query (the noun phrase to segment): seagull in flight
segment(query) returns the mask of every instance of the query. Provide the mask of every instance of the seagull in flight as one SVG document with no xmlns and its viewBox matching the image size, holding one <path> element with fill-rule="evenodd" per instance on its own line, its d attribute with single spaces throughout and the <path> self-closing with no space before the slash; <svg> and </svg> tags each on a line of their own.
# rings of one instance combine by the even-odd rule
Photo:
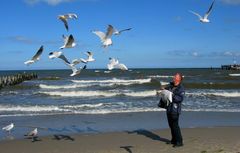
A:
<svg viewBox="0 0 240 153">
<path fill-rule="evenodd" d="M 188 11 L 199 17 L 199 21 L 203 23 L 209 23 L 210 21 L 208 18 L 212 10 L 213 6 L 215 2 L 215 0 L 214 0 L 206 13 L 203 17 L 197 13 L 193 11 L 189 10 L 191 11 Z"/>
<path fill-rule="evenodd" d="M 59 51 L 53 51 L 55 52 L 51 52 L 50 51 L 49 56 L 50 59 L 59 58 L 63 60 L 65 64 L 71 65 L 69 64 L 71 64 L 68 60 L 63 54 L 63 52 Z"/>
<path fill-rule="evenodd" d="M 61 48 L 60 46 L 60 49 L 68 48 L 72 48 L 76 46 L 76 45 L 73 35 L 67 36 L 62 35 L 64 36 L 62 36 L 64 40 L 64 44 Z"/>
<path fill-rule="evenodd" d="M 109 64 L 107 65 L 108 69 L 108 70 L 112 70 L 112 69 L 116 68 L 120 69 L 124 71 L 128 70 L 128 68 L 126 67 L 127 66 L 121 63 L 119 63 L 119 61 L 117 59 L 113 58 L 109 58 Z"/>
<path fill-rule="evenodd" d="M 32 58 L 32 59 L 25 61 L 24 64 L 29 65 L 34 63 L 39 60 L 40 60 L 40 56 L 42 53 L 44 48 L 43 47 L 42 45 L 37 52 Z"/>
<path fill-rule="evenodd" d="M 89 58 L 85 59 L 81 58 L 80 60 L 84 63 L 92 62 L 96 60 L 93 58 L 93 53 L 89 51 L 85 53 L 88 57 Z"/>
<path fill-rule="evenodd" d="M 69 29 L 67 20 L 70 19 L 77 19 L 78 18 L 76 14 L 69 13 L 71 14 L 60 15 L 59 14 L 58 19 L 62 21 L 63 22 L 66 29 L 68 32 Z"/>
<path fill-rule="evenodd" d="M 56 52 L 50 52 L 49 54 L 49 58 L 51 59 L 58 58 L 62 59 L 67 66 L 71 68 L 73 72 L 70 76 L 74 76 L 80 74 L 80 73 L 82 69 L 86 69 L 86 65 L 82 68 L 78 69 L 74 66 L 77 64 L 73 63 L 70 63 L 68 59 L 64 56 L 62 52 L 58 51 L 54 51 Z"/>
<path fill-rule="evenodd" d="M 114 29 L 112 25 L 108 25 L 107 31 L 106 33 L 99 31 L 92 31 L 93 33 L 97 35 L 100 39 L 102 43 L 102 46 L 105 48 L 111 45 L 112 45 L 112 41 L 111 37 L 114 31 Z"/>
<path fill-rule="evenodd" d="M 3 130 L 9 133 L 10 134 L 12 129 L 14 128 L 14 124 L 12 123 L 2 128 L 2 130 Z"/>
<path fill-rule="evenodd" d="M 123 32 L 131 30 L 133 28 L 122 29 L 124 30 L 118 30 L 114 28 L 114 33 L 112 34 L 117 35 L 119 35 Z"/>
<path fill-rule="evenodd" d="M 72 77 L 78 75 L 79 75 L 82 70 L 87 68 L 87 67 L 85 64 L 84 67 L 80 67 L 80 69 L 78 69 L 74 66 L 71 66 L 73 72 L 71 72 L 73 73 L 69 75 L 72 76 Z"/>
</svg>

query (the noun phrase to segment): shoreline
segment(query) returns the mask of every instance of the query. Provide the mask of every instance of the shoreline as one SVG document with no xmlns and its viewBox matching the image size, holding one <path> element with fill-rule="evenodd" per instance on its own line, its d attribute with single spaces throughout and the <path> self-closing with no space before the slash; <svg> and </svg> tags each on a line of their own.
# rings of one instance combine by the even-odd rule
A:
<svg viewBox="0 0 240 153">
<path fill-rule="evenodd" d="M 240 153 L 240 136 L 239 129 L 240 131 L 240 126 L 235 127 L 231 127 L 226 127 L 198 128 L 183 128 L 182 131 L 184 142 L 184 146 L 179 148 L 174 148 L 170 145 L 165 144 L 170 138 L 170 129 L 149 130 L 143 129 L 130 131 L 118 132 L 111 132 L 95 134 L 85 134 L 63 135 L 53 135 L 49 136 L 39 137 L 39 141 L 31 142 L 31 139 L 8 140 L 4 141 L 0 141 L 0 152 L 9 153 L 55 153 L 65 153 L 69 152 L 73 153 L 81 153 L 79 152 L 88 153 L 146 153 L 169 152 L 178 152 L 182 153 L 191 152 L 196 152 L 203 153 L 212 152 L 216 153 L 220 152 L 233 153 Z"/>
<path fill-rule="evenodd" d="M 15 125 L 15 129 L 11 132 L 15 139 L 22 139 L 24 134 L 28 133 L 28 132 L 34 128 L 31 127 L 40 127 L 39 132 L 40 136 L 47 136 L 55 134 L 64 134 L 68 135 L 77 134 L 90 134 L 114 132 L 119 132 L 133 130 L 143 129 L 150 130 L 163 129 L 167 129 L 168 125 L 165 111 L 161 111 L 157 112 L 140 112 L 136 113 L 104 114 L 99 115 L 89 114 L 80 115 L 80 114 L 57 115 L 35 116 L 11 117 L 0 117 L 0 125 L 4 126 L 10 124 L 12 121 Z M 239 119 L 240 112 L 183 112 L 180 116 L 180 128 L 192 128 L 221 127 L 230 126 L 228 127 L 240 126 L 240 117 Z M 0 141 L 5 139 L 6 133 L 1 130 L 0 133 Z"/>
</svg>

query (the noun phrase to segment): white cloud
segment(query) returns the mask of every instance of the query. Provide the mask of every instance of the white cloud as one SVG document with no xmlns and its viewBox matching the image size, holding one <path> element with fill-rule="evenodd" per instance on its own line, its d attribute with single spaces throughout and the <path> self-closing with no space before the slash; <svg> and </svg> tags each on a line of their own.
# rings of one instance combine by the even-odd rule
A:
<svg viewBox="0 0 240 153">
<path fill-rule="evenodd" d="M 221 0 L 223 3 L 231 5 L 240 5 L 240 0 Z"/>
<path fill-rule="evenodd" d="M 68 3 L 77 1 L 88 2 L 95 2 L 99 0 L 25 0 L 26 3 L 30 5 L 34 5 L 40 3 L 47 3 L 49 5 L 54 6 L 58 5 L 62 3 Z"/>
<path fill-rule="evenodd" d="M 55 6 L 62 3 L 72 2 L 75 0 L 25 0 L 26 3 L 32 5 L 33 5 L 43 2 L 53 6 Z"/>
<path fill-rule="evenodd" d="M 240 52 L 236 52 L 228 51 L 226 52 L 225 53 L 224 51 L 223 56 L 228 56 L 239 57 L 240 56 Z"/>
<path fill-rule="evenodd" d="M 193 51 L 192 56 L 196 57 L 200 55 L 196 52 L 194 52 Z"/>
</svg>

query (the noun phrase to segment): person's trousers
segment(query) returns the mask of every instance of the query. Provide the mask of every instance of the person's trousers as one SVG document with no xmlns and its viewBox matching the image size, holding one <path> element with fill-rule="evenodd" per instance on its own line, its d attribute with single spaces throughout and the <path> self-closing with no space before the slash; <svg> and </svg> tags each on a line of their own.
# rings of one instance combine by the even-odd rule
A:
<svg viewBox="0 0 240 153">
<path fill-rule="evenodd" d="M 171 142 L 174 144 L 182 144 L 183 142 L 181 132 L 179 125 L 179 114 L 173 114 L 167 113 L 167 117 L 169 126 L 171 130 L 171 133 L 172 137 Z"/>
</svg>

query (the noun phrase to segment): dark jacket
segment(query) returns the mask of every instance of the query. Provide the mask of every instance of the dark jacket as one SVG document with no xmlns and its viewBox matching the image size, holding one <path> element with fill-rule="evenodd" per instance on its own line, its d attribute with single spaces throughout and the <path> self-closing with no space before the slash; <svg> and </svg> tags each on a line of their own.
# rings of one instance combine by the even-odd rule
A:
<svg viewBox="0 0 240 153">
<path fill-rule="evenodd" d="M 174 86 L 173 82 L 169 82 L 171 83 L 164 89 L 171 91 L 173 93 L 172 100 L 172 104 L 171 102 L 167 108 L 167 113 L 170 114 L 180 114 L 181 112 L 181 104 L 184 98 L 185 94 L 185 90 L 182 84 L 181 83 L 177 86 Z"/>
</svg>

